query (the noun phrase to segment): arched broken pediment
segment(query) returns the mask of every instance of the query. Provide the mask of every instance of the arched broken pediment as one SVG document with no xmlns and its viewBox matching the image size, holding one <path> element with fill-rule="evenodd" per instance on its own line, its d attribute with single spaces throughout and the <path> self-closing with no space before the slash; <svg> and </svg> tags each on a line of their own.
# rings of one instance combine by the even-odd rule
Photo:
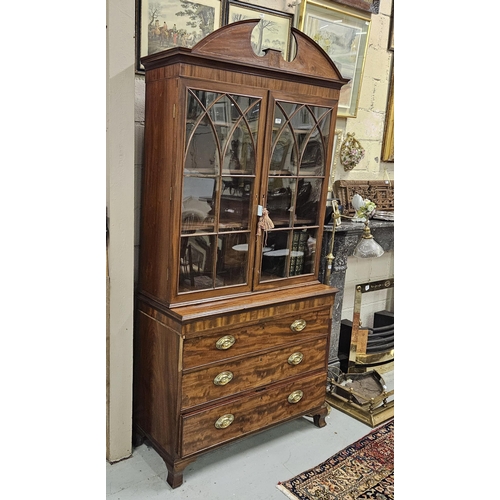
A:
<svg viewBox="0 0 500 500">
<path fill-rule="evenodd" d="M 251 44 L 252 31 L 258 23 L 259 19 L 247 19 L 224 26 L 208 35 L 191 49 L 192 54 L 201 55 L 216 59 L 228 59 L 256 66 L 277 69 L 306 76 L 323 78 L 339 82 L 343 85 L 349 81 L 343 78 L 340 72 L 325 51 L 312 39 L 296 28 L 292 28 L 292 34 L 296 42 L 295 56 L 292 61 L 286 61 L 279 50 L 266 49 L 264 57 L 257 55 L 253 50 Z M 229 45 L 226 40 L 232 41 Z"/>
</svg>

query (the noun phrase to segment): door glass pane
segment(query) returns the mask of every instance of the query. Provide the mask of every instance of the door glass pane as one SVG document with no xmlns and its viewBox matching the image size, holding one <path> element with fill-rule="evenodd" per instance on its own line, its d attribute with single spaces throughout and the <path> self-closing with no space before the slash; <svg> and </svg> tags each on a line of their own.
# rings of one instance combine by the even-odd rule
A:
<svg viewBox="0 0 500 500">
<path fill-rule="evenodd" d="M 186 137 L 187 141 L 187 148 L 184 166 L 186 172 L 193 174 L 217 174 L 219 170 L 219 153 L 218 142 L 216 138 L 215 130 L 205 113 L 199 121 L 188 126 L 186 130 L 192 129 L 191 134 Z"/>
<path fill-rule="evenodd" d="M 219 243 L 220 249 L 219 258 L 217 264 L 217 277 L 220 282 L 223 282 L 224 286 L 228 286 L 247 283 L 248 279 L 248 259 L 249 237 L 249 233 L 233 233 L 229 234 L 219 234 Z"/>
<path fill-rule="evenodd" d="M 276 227 L 283 227 L 290 226 L 293 222 L 294 202 L 296 179 L 288 177 L 269 177 L 268 181 L 267 202 L 266 207 L 269 213 L 269 216 Z"/>
<path fill-rule="evenodd" d="M 296 216 L 295 225 L 316 225 L 319 223 L 318 218 L 319 205 L 323 183 L 323 178 L 299 178 L 298 185 L 295 214 Z"/>
<path fill-rule="evenodd" d="M 225 94 L 210 93 L 210 96 L 213 96 L 209 109 L 209 115 L 212 121 L 219 124 L 228 125 L 230 120 L 231 101 L 229 99 Z"/>
<path fill-rule="evenodd" d="M 204 113 L 206 101 L 206 92 L 197 90 L 190 90 L 188 95 L 187 110 L 187 124 L 191 124 L 197 122 L 201 117 Z"/>
<path fill-rule="evenodd" d="M 325 169 L 325 155 L 324 144 L 321 136 L 316 127 L 314 128 L 313 133 L 307 136 L 304 141 L 301 148 L 300 175 L 324 175 Z"/>
<path fill-rule="evenodd" d="M 283 278 L 288 276 L 288 272 L 291 244 L 290 239 L 291 235 L 291 231 L 283 231 L 270 230 L 265 237 L 261 266 L 261 281 L 267 281 L 279 278 Z"/>
<path fill-rule="evenodd" d="M 261 281 L 263 282 L 275 279 L 314 273 L 314 266 L 316 250 L 316 241 L 317 229 L 307 229 L 291 231 L 276 231 L 272 230 L 268 232 L 262 255 L 261 270 Z"/>
<path fill-rule="evenodd" d="M 318 106 L 311 106 L 312 113 L 313 113 L 315 117 L 318 122 L 323 120 L 327 121 L 325 123 L 325 125 L 328 129 L 330 124 L 329 121 L 331 116 L 331 112 L 332 112 L 331 108 Z M 326 128 L 324 131 L 327 132 Z"/>
<path fill-rule="evenodd" d="M 224 282 L 214 275 L 214 265 L 217 253 L 217 246 L 215 243 L 215 236 L 211 235 L 196 235 L 181 237 L 180 273 L 179 271 L 179 292 L 186 292 L 196 290 L 211 289 L 217 286 L 222 286 Z"/>
<path fill-rule="evenodd" d="M 277 137 L 281 132 L 283 128 L 287 123 L 287 119 L 284 113 L 279 106 L 275 106 L 272 128 L 272 139 L 273 143 L 275 142 Z"/>
<path fill-rule="evenodd" d="M 280 134 L 276 135 L 276 139 L 273 143 L 272 148 L 270 168 L 270 175 L 292 175 L 296 173 L 297 169 L 297 161 L 296 163 L 297 153 L 293 151 L 296 146 L 292 129 L 286 124 L 282 129 Z"/>
<path fill-rule="evenodd" d="M 256 147 L 253 141 L 253 137 L 250 132 L 245 122 L 240 122 L 232 131 L 232 133 L 224 147 L 224 152 L 223 169 L 224 173 L 251 175 L 255 172 L 255 163 Z"/>
<path fill-rule="evenodd" d="M 292 112 L 289 116 L 291 121 L 292 128 L 297 132 L 303 129 L 310 129 L 313 124 L 314 126 L 314 119 L 310 110 L 307 105 L 295 105 Z"/>
<path fill-rule="evenodd" d="M 314 272 L 314 263 L 316 248 L 316 230 L 307 230 L 293 231 L 291 256 L 289 266 L 289 276 L 294 276 L 304 274 L 309 274 Z"/>
<path fill-rule="evenodd" d="M 215 202 L 216 190 L 216 179 L 208 177 L 195 177 L 185 176 L 184 179 L 182 203 L 182 234 L 191 234 L 195 232 L 208 232 L 214 230 L 214 220 L 212 216 L 212 209 Z"/>
<path fill-rule="evenodd" d="M 220 206 L 220 213 L 219 226 L 220 230 L 241 229 L 248 229 L 249 225 L 250 209 L 254 183 L 254 177 L 238 177 L 222 177 L 222 190 Z"/>
<path fill-rule="evenodd" d="M 289 119 L 290 119 L 295 112 L 301 105 L 298 104 L 293 102 L 280 101 L 278 102 L 277 103 L 278 107 L 283 110 L 284 115 Z"/>
<path fill-rule="evenodd" d="M 246 98 L 242 96 L 230 95 L 227 98 L 227 115 L 231 125 L 225 141 L 221 143 L 221 149 L 223 156 L 223 168 L 225 173 L 250 175 L 255 173 L 256 149 L 257 130 L 260 107 L 260 102 L 253 98 Z"/>
</svg>

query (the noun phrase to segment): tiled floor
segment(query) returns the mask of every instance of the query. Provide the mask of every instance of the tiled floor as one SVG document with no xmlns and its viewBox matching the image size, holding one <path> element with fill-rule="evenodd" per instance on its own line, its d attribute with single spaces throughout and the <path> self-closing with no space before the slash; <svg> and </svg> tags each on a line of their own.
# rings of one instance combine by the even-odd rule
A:
<svg viewBox="0 0 500 500">
<path fill-rule="evenodd" d="M 187 466 L 184 472 L 184 484 L 173 490 L 166 481 L 167 470 L 163 461 L 155 451 L 144 444 L 135 449 L 131 457 L 115 464 L 106 463 L 107 500 L 144 500 L 164 498 L 171 500 L 181 499 L 198 500 L 286 500 L 286 496 L 276 488 L 277 483 L 288 479 L 320 463 L 371 431 L 371 427 L 333 408 L 326 418 L 327 426 L 320 428 L 314 426 L 311 419 L 305 417 L 284 424 L 225 446 L 201 456 L 194 462 Z M 393 373 L 383 374 L 388 390 L 393 388 Z"/>
</svg>

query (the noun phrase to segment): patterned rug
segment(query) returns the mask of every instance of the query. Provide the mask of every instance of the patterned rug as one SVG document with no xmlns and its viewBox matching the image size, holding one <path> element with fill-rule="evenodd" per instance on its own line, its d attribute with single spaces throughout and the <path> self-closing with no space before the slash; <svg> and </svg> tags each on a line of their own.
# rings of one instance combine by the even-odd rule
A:
<svg viewBox="0 0 500 500">
<path fill-rule="evenodd" d="M 364 499 L 381 500 L 394 500 L 394 419 L 391 420 L 372 430 L 369 434 L 342 450 L 326 461 L 315 467 L 285 482 L 280 482 L 276 487 L 292 500 L 358 500 Z"/>
</svg>

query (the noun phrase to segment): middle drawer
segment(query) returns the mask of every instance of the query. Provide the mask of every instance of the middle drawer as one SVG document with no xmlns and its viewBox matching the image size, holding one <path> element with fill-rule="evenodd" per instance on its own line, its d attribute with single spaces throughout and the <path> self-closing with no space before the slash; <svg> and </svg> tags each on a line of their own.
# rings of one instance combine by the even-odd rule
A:
<svg viewBox="0 0 500 500">
<path fill-rule="evenodd" d="M 195 371 L 184 374 L 182 378 L 182 410 L 211 401 L 226 397 L 248 389 L 254 389 L 262 386 L 316 369 L 326 368 L 327 358 L 327 337 L 296 344 L 269 352 L 253 355 L 235 360 L 230 360 Z"/>
</svg>

